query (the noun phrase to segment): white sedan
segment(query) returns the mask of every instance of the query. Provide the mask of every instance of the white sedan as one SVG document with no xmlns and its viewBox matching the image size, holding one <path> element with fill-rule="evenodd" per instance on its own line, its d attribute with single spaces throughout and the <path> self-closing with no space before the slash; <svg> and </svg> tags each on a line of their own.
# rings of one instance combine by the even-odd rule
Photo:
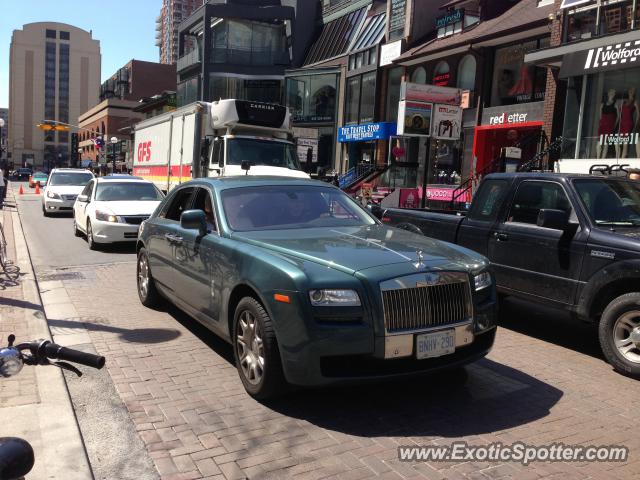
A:
<svg viewBox="0 0 640 480">
<path fill-rule="evenodd" d="M 90 171 L 81 169 L 61 168 L 57 168 L 52 170 L 42 192 L 42 209 L 44 216 L 48 216 L 52 213 L 64 212 L 68 213 L 72 211 L 75 200 L 77 196 L 94 176 Z"/>
<path fill-rule="evenodd" d="M 104 177 L 99 177 L 91 180 L 77 198 L 74 207 L 74 233 L 77 237 L 84 233 L 90 249 L 96 249 L 98 244 L 102 244 L 137 240 L 140 224 L 152 214 L 162 199 L 163 194 L 152 182 L 126 175 L 111 175 Z"/>
</svg>

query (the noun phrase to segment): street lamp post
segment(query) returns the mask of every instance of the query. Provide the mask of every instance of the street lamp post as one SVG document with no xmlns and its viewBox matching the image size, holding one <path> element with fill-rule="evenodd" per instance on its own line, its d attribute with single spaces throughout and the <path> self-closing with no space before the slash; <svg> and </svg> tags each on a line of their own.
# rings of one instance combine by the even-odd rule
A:
<svg viewBox="0 0 640 480">
<path fill-rule="evenodd" d="M 116 174 L 116 145 L 118 142 L 117 136 L 116 138 L 115 136 L 110 139 L 112 146 L 112 173 Z"/>
<path fill-rule="evenodd" d="M 81 168 L 82 166 L 82 152 L 83 152 L 82 148 L 78 148 L 77 151 L 78 155 L 77 160 L 78 158 L 78 167 Z"/>
</svg>

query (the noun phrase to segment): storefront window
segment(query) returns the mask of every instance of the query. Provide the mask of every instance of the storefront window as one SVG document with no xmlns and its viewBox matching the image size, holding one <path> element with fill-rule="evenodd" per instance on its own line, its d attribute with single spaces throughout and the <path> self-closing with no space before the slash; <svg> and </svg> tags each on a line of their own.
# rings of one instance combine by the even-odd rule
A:
<svg viewBox="0 0 640 480">
<path fill-rule="evenodd" d="M 607 71 L 588 76 L 587 89 L 583 110 L 583 123 L 580 137 L 579 158 L 640 158 L 640 150 L 637 128 L 640 117 L 640 101 L 638 97 L 640 86 L 640 67 L 631 69 Z M 565 119 L 565 127 L 570 135 L 570 130 L 567 126 L 572 119 Z M 574 123 L 578 123 L 574 117 Z"/>
<path fill-rule="evenodd" d="M 449 64 L 445 61 L 440 61 L 436 66 L 434 70 L 433 79 L 432 85 L 444 86 L 448 86 L 451 77 Z"/>
<path fill-rule="evenodd" d="M 428 180 L 428 184 L 447 185 L 459 185 L 461 180 L 461 166 L 462 156 L 460 150 L 461 142 L 457 140 L 435 140 L 431 142 L 431 152 L 430 157 L 432 160 L 432 166 Z"/>
<path fill-rule="evenodd" d="M 462 58 L 458 66 L 457 87 L 466 90 L 475 91 L 476 71 L 476 58 L 470 54 Z"/>
<path fill-rule="evenodd" d="M 194 77 L 179 83 L 177 86 L 177 101 L 180 106 L 186 105 L 194 102 L 198 100 L 198 77 Z"/>
<path fill-rule="evenodd" d="M 376 71 L 362 75 L 361 97 L 360 104 L 360 117 L 359 124 L 368 123 L 374 121 L 376 90 Z"/>
<path fill-rule="evenodd" d="M 422 84 L 426 84 L 426 71 L 424 67 L 418 67 L 412 72 L 411 77 L 411 82 L 414 83 Z"/>
<path fill-rule="evenodd" d="M 502 48 L 496 50 L 493 78 L 491 106 L 496 106 L 517 104 L 544 100 L 546 88 L 546 68 L 536 67 L 524 63 L 524 57 L 526 53 L 548 46 L 550 40 L 546 39 L 534 40 Z"/>
<path fill-rule="evenodd" d="M 310 75 L 287 78 L 287 105 L 291 110 L 294 122 L 299 123 L 322 123 L 331 122 L 335 119 L 336 99 L 337 74 L 322 74 L 320 75 Z"/>
<path fill-rule="evenodd" d="M 361 77 L 358 76 L 347 79 L 346 92 L 346 101 L 345 124 L 358 124 L 358 108 L 360 100 L 360 85 Z"/>
<path fill-rule="evenodd" d="M 386 120 L 396 122 L 398 115 L 398 108 L 400 97 L 400 90 L 403 74 L 403 67 L 397 67 L 390 70 L 388 74 L 387 96 L 386 115 Z"/>
</svg>

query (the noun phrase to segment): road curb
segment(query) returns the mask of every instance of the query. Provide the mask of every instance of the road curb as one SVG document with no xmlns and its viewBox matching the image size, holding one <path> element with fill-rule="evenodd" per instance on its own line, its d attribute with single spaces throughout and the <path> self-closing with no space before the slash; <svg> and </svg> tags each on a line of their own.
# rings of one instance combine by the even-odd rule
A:
<svg viewBox="0 0 640 480">
<path fill-rule="evenodd" d="M 21 411 L 19 422 L 31 424 L 23 429 L 37 435 L 37 440 L 31 441 L 35 451 L 35 462 L 34 469 L 28 477 L 67 480 L 85 480 L 94 478 L 76 415 L 74 410 L 66 381 L 61 371 L 54 367 L 42 368 L 36 367 L 36 381 L 41 402 L 31 406 L 34 412 Z M 24 308 L 24 321 L 30 324 L 30 330 L 36 333 L 36 338 L 52 339 L 48 321 L 47 307 L 43 304 L 38 284 L 24 232 L 21 217 L 16 209 L 12 214 L 12 220 L 17 263 L 23 276 L 21 278 L 25 301 L 41 307 L 41 313 L 28 308 Z M 13 196 L 17 206 L 14 193 L 10 190 L 7 194 Z"/>
</svg>

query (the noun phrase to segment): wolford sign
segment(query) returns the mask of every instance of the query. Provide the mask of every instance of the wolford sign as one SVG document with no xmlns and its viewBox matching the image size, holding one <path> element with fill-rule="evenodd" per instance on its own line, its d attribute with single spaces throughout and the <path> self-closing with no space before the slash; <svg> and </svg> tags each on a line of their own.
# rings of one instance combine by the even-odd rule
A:
<svg viewBox="0 0 640 480">
<path fill-rule="evenodd" d="M 560 78 L 567 78 L 573 76 L 580 76 L 601 71 L 622 69 L 636 67 L 640 67 L 640 40 L 634 40 L 595 48 L 565 55 L 563 61 L 560 73 Z"/>
</svg>

